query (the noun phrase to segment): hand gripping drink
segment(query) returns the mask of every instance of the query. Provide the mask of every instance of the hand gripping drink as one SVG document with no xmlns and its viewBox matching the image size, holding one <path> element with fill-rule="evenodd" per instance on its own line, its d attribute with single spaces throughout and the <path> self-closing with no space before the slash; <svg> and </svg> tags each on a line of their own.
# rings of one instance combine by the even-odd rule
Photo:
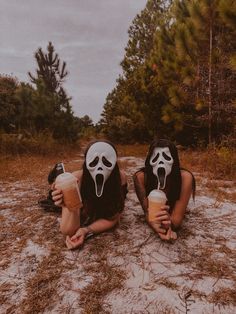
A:
<svg viewBox="0 0 236 314">
<path fill-rule="evenodd" d="M 152 190 L 148 196 L 148 219 L 150 222 L 155 221 L 155 216 L 158 211 L 160 211 L 160 209 L 162 206 L 166 204 L 167 199 L 166 195 L 163 191 L 155 189 L 156 190 Z"/>
<path fill-rule="evenodd" d="M 57 176 L 55 183 L 57 189 L 61 189 L 63 194 L 63 201 L 65 205 L 69 210 L 73 211 L 79 208 L 81 208 L 82 204 L 80 193 L 78 185 L 77 178 L 72 174 L 68 172 L 65 172 Z"/>
</svg>

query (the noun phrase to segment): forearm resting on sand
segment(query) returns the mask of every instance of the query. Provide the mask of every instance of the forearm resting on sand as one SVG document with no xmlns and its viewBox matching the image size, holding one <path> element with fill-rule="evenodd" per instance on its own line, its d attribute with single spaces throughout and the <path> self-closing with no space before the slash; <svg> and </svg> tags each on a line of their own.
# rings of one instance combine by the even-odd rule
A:
<svg viewBox="0 0 236 314">
<path fill-rule="evenodd" d="M 148 209 L 148 200 L 146 196 L 146 193 L 143 181 L 140 174 L 139 176 L 138 173 L 133 176 L 133 178 L 134 186 L 137 197 L 140 203 L 145 214 L 146 215 L 147 215 Z"/>
<path fill-rule="evenodd" d="M 181 225 L 183 221 L 186 212 L 187 206 L 193 190 L 192 183 L 193 185 L 193 179 L 192 175 L 188 172 L 186 171 L 182 171 L 181 173 L 182 179 L 182 183 L 181 192 L 179 200 L 177 200 L 172 211 L 171 216 L 171 223 L 172 227 L 174 230 L 178 229 Z"/>
<path fill-rule="evenodd" d="M 104 219 L 99 219 L 92 223 L 88 226 L 91 231 L 95 234 L 101 233 L 108 230 L 112 228 L 116 225 L 119 220 L 119 216 L 121 215 L 117 214 L 112 220 Z"/>
<path fill-rule="evenodd" d="M 112 228 L 117 223 L 119 219 L 119 215 L 115 215 L 117 216 L 114 219 L 110 220 L 104 219 L 100 219 L 94 222 L 88 226 L 82 227 L 77 230 L 73 236 L 67 236 L 66 239 L 66 244 L 68 249 L 75 249 L 81 247 L 84 243 L 84 242 L 90 234 L 97 234 L 103 232 Z"/>
</svg>

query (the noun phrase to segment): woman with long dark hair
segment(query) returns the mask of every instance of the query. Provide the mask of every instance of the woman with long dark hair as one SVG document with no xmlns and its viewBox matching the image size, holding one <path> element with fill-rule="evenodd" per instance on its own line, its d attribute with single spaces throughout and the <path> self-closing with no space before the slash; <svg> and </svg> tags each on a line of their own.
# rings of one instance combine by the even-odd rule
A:
<svg viewBox="0 0 236 314">
<path fill-rule="evenodd" d="M 63 205 L 63 195 L 61 189 L 54 189 L 52 195 L 55 205 L 62 206 L 62 218 L 60 228 L 61 232 L 66 235 L 66 244 L 69 249 L 80 247 L 88 236 L 106 231 L 114 227 L 119 220 L 120 214 L 124 208 L 124 203 L 127 192 L 127 181 L 124 172 L 119 169 L 117 162 L 117 152 L 114 146 L 111 142 L 105 140 L 95 141 L 89 144 L 85 152 L 85 159 L 82 170 L 74 172 L 73 175 L 77 178 L 83 206 L 72 211 Z"/>
<path fill-rule="evenodd" d="M 195 179 L 192 173 L 185 169 L 180 167 L 178 154 L 176 146 L 170 141 L 162 139 L 151 142 L 145 162 L 145 166 L 135 173 L 133 177 L 135 189 L 136 193 L 146 217 L 147 222 L 160 237 L 162 240 L 173 240 L 177 238 L 175 231 L 179 228 L 184 218 L 185 213 L 191 194 L 195 195 Z M 155 221 L 150 221 L 148 213 L 149 206 L 148 201 L 148 196 L 152 190 L 161 190 L 166 194 L 167 202 L 155 215 Z"/>
</svg>

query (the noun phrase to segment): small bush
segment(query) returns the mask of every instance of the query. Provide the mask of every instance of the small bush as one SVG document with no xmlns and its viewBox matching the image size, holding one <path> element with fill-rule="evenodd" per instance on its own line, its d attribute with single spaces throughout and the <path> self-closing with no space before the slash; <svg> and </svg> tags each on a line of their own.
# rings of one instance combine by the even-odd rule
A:
<svg viewBox="0 0 236 314">
<path fill-rule="evenodd" d="M 212 178 L 216 179 L 233 180 L 236 178 L 236 149 L 228 147 L 223 146 L 215 146 L 209 147 L 204 150 L 198 150 L 194 151 L 190 150 L 181 151 L 180 155 L 181 157 L 181 162 L 182 166 L 192 170 L 194 172 L 199 172 L 203 174 L 205 173 Z"/>
<path fill-rule="evenodd" d="M 79 145 L 73 144 L 73 148 L 71 144 L 62 144 L 55 140 L 50 133 L 43 132 L 33 136 L 29 136 L 22 134 L 0 134 L 0 153 L 3 155 L 13 155 L 30 154 L 41 155 L 61 153 L 66 150 L 74 148 L 76 146 L 78 150 Z"/>
</svg>

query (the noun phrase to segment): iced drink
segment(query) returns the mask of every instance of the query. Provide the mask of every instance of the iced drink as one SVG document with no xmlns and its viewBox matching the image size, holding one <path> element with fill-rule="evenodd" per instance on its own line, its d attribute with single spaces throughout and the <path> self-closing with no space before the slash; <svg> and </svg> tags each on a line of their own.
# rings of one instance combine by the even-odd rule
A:
<svg viewBox="0 0 236 314">
<path fill-rule="evenodd" d="M 67 172 L 60 174 L 56 179 L 56 188 L 61 189 L 63 194 L 63 201 L 66 207 L 70 210 L 75 210 L 81 207 L 82 203 L 80 193 L 78 186 L 77 178 L 72 174 Z"/>
<path fill-rule="evenodd" d="M 155 221 L 155 216 L 158 211 L 160 211 L 160 208 L 164 205 L 165 205 L 167 200 L 166 195 L 163 191 L 159 190 L 155 189 L 157 190 L 152 190 L 148 196 L 148 218 L 150 222 L 153 221 Z"/>
</svg>

